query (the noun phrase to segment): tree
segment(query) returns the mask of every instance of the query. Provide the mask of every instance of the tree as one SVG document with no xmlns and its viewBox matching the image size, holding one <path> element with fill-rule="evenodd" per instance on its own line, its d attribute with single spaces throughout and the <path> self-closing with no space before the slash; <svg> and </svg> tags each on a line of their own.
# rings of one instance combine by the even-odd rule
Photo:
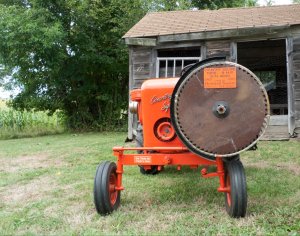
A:
<svg viewBox="0 0 300 236">
<path fill-rule="evenodd" d="M 130 0 L 124 1 L 112 0 L 0 0 L 0 63 L 5 66 L 2 75 L 12 75 L 10 85 L 20 86 L 23 90 L 12 101 L 11 105 L 18 109 L 26 109 L 47 110 L 50 114 L 60 109 L 66 116 L 69 125 L 74 128 L 83 127 L 102 127 L 113 126 L 119 119 L 121 110 L 127 108 L 128 84 L 128 54 L 126 45 L 122 41 L 121 36 L 128 30 L 148 11 L 165 11 L 197 8 L 202 9 L 217 9 L 223 7 L 249 6 L 255 4 L 256 0 L 219 0 L 215 1 L 207 0 Z"/>
<path fill-rule="evenodd" d="M 272 6 L 274 2 L 274 0 L 265 0 L 266 5 L 268 6 Z"/>
<path fill-rule="evenodd" d="M 13 81 L 22 87 L 22 92 L 11 102 L 14 107 L 20 109 L 28 109 L 47 110 L 51 113 L 59 109 L 65 113 L 68 119 L 68 123 L 74 128 L 79 127 L 111 123 L 119 118 L 121 109 L 127 106 L 128 61 L 127 50 L 121 39 L 122 35 L 144 15 L 139 1 L 133 0 L 123 1 L 113 0 L 109 1 L 103 0 L 70 0 L 66 1 L 30 0 L 16 1 L 0 1 L 0 63 L 5 65 L 5 74 L 12 74 Z"/>
<path fill-rule="evenodd" d="M 144 8 L 147 11 L 168 11 L 183 10 L 187 10 L 192 8 L 192 4 L 190 0 L 159 0 L 149 1 L 145 0 L 141 2 L 143 2 Z"/>
<path fill-rule="evenodd" d="M 211 9 L 211 10 L 215 9 L 224 8 L 241 7 L 245 7 L 254 6 L 257 4 L 257 0 L 215 0 L 193 0 L 191 1 L 193 6 L 198 8 L 199 9 Z"/>
</svg>

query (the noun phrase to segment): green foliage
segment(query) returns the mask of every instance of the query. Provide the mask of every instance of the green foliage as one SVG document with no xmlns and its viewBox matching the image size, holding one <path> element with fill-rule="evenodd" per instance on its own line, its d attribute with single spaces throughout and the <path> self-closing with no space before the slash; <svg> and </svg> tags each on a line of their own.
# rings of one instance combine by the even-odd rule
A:
<svg viewBox="0 0 300 236">
<path fill-rule="evenodd" d="M 121 110 L 127 107 L 128 59 L 126 46 L 122 42 L 121 37 L 142 15 L 142 10 L 136 11 L 131 9 L 140 9 L 138 1 L 78 1 L 74 0 L 66 1 L 31 0 L 21 4 L 8 4 L 4 0 L 0 6 L 0 48 L 1 60 L 5 67 L 4 73 L 13 75 L 13 81 L 24 89 L 14 100 L 12 104 L 17 109 L 28 109 L 35 108 L 39 110 L 48 110 L 52 113 L 59 109 L 65 112 L 68 118 L 68 124 L 73 128 L 79 128 L 104 124 L 104 122 L 114 125 L 121 115 Z"/>
<path fill-rule="evenodd" d="M 216 1 L 200 0 L 155 0 L 151 1 L 141 0 L 56 0 L 52 1 L 44 0 L 0 0 L 0 63 L 6 67 L 0 73 L 0 78 L 6 75 L 13 75 L 8 85 L 12 87 L 17 86 L 21 88 L 21 93 L 14 98 L 11 104 L 15 109 L 26 110 L 34 109 L 48 112 L 52 115 L 57 109 L 64 112 L 68 126 L 73 129 L 94 128 L 104 130 L 113 127 L 123 127 L 127 123 L 126 115 L 122 114 L 127 109 L 128 93 L 128 55 L 127 48 L 121 38 L 124 34 L 128 30 L 149 11 L 163 11 L 189 9 L 196 7 L 200 9 L 216 9 L 222 7 L 248 6 L 256 4 L 255 0 Z"/>
<path fill-rule="evenodd" d="M 192 4 L 193 6 L 198 8 L 199 9 L 211 9 L 211 10 L 215 9 L 224 8 L 241 7 L 245 7 L 254 6 L 257 4 L 257 0 L 217 0 L 213 1 L 209 0 L 192 0 Z"/>
<path fill-rule="evenodd" d="M 265 0 L 266 5 L 268 6 L 272 6 L 274 2 L 274 0 Z"/>
<path fill-rule="evenodd" d="M 143 3 L 144 9 L 147 11 L 166 11 L 183 10 L 187 10 L 192 8 L 192 4 L 191 1 L 187 0 L 162 0 L 148 1 L 144 0 Z"/>
<path fill-rule="evenodd" d="M 60 112 L 56 112 L 50 116 L 46 112 L 38 111 L 17 111 L 11 108 L 8 108 L 2 105 L 3 102 L 1 102 L 0 115 L 0 139 L 5 139 L 25 137 L 30 137 L 42 135 L 61 133 L 65 131 L 64 122 L 64 118 Z"/>
</svg>

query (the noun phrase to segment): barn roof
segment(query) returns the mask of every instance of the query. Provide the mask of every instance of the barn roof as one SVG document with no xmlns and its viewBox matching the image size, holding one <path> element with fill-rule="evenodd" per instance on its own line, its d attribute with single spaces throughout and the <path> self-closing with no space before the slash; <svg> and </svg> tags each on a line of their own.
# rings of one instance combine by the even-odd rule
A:
<svg viewBox="0 0 300 236">
<path fill-rule="evenodd" d="M 216 31 L 225 30 L 229 29 L 229 30 L 249 28 L 259 28 L 281 26 L 288 26 L 300 24 L 300 4 L 295 4 L 291 5 L 287 5 L 263 7 L 239 8 L 227 8 L 216 10 L 198 10 L 180 11 L 158 12 L 153 12 L 146 15 L 122 37 L 124 38 L 153 37 L 157 36 L 179 34 Z"/>
</svg>

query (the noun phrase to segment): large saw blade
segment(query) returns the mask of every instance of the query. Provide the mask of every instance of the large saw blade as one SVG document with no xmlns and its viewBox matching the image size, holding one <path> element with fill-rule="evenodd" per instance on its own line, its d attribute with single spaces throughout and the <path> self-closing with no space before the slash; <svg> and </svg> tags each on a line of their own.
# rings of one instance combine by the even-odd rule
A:
<svg viewBox="0 0 300 236">
<path fill-rule="evenodd" d="M 254 145 L 264 132 L 268 124 L 270 111 L 268 97 L 263 85 L 254 73 L 239 64 L 223 61 L 217 61 L 194 66 L 183 75 L 179 80 L 172 95 L 171 110 L 171 114 L 172 122 L 178 136 L 185 145 L 193 152 L 209 159 L 213 159 L 217 156 L 226 157 L 234 156 Z"/>
</svg>

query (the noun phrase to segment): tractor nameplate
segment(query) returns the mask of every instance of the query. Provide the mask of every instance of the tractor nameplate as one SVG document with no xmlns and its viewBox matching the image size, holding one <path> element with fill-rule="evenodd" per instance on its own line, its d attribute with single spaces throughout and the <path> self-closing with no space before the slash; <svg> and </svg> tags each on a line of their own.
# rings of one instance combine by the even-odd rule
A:
<svg viewBox="0 0 300 236">
<path fill-rule="evenodd" d="M 150 164 L 152 161 L 152 157 L 150 156 L 134 156 L 134 163 L 139 164 Z"/>
</svg>

